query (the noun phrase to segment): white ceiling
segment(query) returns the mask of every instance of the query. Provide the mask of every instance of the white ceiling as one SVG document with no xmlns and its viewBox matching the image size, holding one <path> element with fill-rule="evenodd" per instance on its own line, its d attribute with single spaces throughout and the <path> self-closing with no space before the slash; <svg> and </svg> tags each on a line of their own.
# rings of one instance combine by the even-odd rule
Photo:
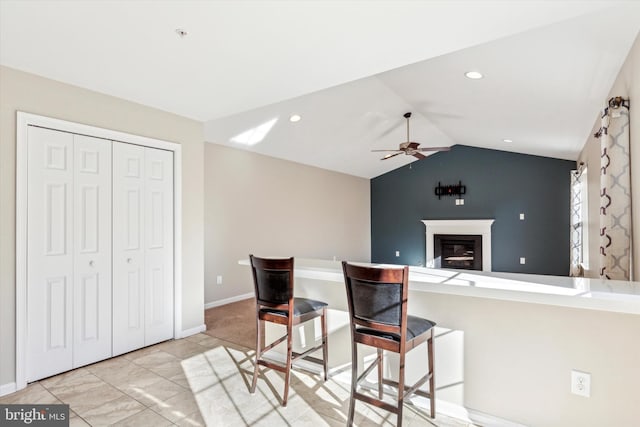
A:
<svg viewBox="0 0 640 427">
<path fill-rule="evenodd" d="M 206 140 L 363 177 L 373 177 L 409 162 L 413 158 L 402 156 L 383 162 L 370 149 L 393 147 L 406 139 L 401 115 L 413 110 L 412 139 L 426 146 L 465 144 L 564 158 L 575 158 L 584 141 L 640 26 L 638 2 L 596 1 L 252 1 L 24 1 L 0 0 L 0 64 L 5 65 L 203 121 Z M 262 142 L 248 148 L 229 139 L 275 118 L 279 118 Z M 461 77 L 469 69 L 478 69 L 487 76 L 478 82 Z M 293 111 L 304 117 L 294 125 L 287 120 Z M 182 27 L 190 33 L 182 40 L 174 31 Z M 502 142 L 503 137 L 515 140 L 510 146 Z"/>
</svg>

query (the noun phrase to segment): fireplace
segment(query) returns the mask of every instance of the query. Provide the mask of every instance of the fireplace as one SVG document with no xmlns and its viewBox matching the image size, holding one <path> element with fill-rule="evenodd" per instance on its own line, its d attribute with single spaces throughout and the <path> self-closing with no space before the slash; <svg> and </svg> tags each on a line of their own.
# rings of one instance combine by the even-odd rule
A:
<svg viewBox="0 0 640 427">
<path fill-rule="evenodd" d="M 448 268 L 440 262 L 437 262 L 442 253 L 436 258 L 435 253 L 436 248 L 435 239 L 436 235 L 452 237 L 461 237 L 466 238 L 474 236 L 480 236 L 481 238 L 475 249 L 474 247 L 474 262 L 477 257 L 480 261 L 479 267 L 472 268 L 484 271 L 492 271 L 491 254 L 491 229 L 494 219 L 480 219 L 476 220 L 423 220 L 426 230 L 425 267 L 431 268 Z M 468 259 L 469 254 L 458 255 Z M 451 266 L 449 268 L 462 268 L 459 266 L 455 267 Z M 467 261 L 469 260 L 454 260 L 449 261 Z"/>
<path fill-rule="evenodd" d="M 482 270 L 482 235 L 460 235 L 438 234 L 434 236 L 434 255 L 436 268 L 447 268 L 477 270 Z"/>
</svg>

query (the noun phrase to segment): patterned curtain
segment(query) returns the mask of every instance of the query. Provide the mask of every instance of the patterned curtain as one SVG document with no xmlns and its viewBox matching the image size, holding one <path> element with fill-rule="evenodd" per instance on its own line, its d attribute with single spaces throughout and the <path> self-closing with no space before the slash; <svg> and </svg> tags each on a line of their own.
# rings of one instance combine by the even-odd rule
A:
<svg viewBox="0 0 640 427">
<path fill-rule="evenodd" d="M 584 276 L 583 261 L 583 232 L 584 228 L 583 207 L 585 200 L 582 183 L 583 175 L 583 168 L 577 170 L 571 171 L 571 192 L 570 243 L 570 276 L 579 277 Z"/>
<path fill-rule="evenodd" d="M 629 137 L 629 101 L 617 96 L 609 100 L 609 106 L 603 110 L 601 128 L 595 135 L 601 139 L 600 245 L 600 277 L 605 279 L 626 280 L 631 280 L 632 276 L 631 239 L 631 203 L 630 180 Z"/>
</svg>

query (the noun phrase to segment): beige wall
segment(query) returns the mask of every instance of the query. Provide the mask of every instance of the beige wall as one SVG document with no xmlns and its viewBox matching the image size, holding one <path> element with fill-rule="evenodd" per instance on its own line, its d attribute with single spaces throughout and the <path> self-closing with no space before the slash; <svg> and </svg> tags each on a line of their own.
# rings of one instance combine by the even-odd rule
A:
<svg viewBox="0 0 640 427">
<path fill-rule="evenodd" d="M 624 64 L 607 98 L 603 100 L 603 106 L 610 97 L 621 96 L 630 100 L 630 138 L 632 209 L 633 241 L 633 268 L 635 281 L 640 278 L 640 256 L 635 255 L 640 253 L 640 77 L 640 34 L 636 39 Z M 588 205 L 589 219 L 588 223 L 590 264 L 588 269 L 585 273 L 587 277 L 598 277 L 599 223 L 599 189 L 600 155 L 599 140 L 592 135 L 600 126 L 600 118 L 596 117 L 594 128 L 581 153 L 578 160 L 585 162 L 588 168 Z"/>
<path fill-rule="evenodd" d="M 182 313 L 183 331 L 203 324 L 203 159 L 204 154 L 203 127 L 201 123 L 134 103 L 4 67 L 0 67 L 0 385 L 15 382 L 15 199 L 16 111 L 22 111 L 119 131 L 176 142 L 182 144 L 183 198 L 182 202 L 183 214 L 182 241 L 183 255 L 183 276 Z"/>
<path fill-rule="evenodd" d="M 640 316 L 591 310 L 443 295 L 425 294 L 422 306 L 441 326 L 464 332 L 464 401 L 466 407 L 531 426 L 541 427 L 572 426 L 635 426 L 640 418 L 636 385 L 640 379 L 640 370 L 636 367 L 640 356 L 640 344 L 636 338 L 640 325 Z M 573 369 L 591 373 L 591 396 L 587 398 L 570 393 L 571 373 Z"/>
<path fill-rule="evenodd" d="M 205 145 L 205 301 L 211 303 L 254 291 L 248 268 L 237 264 L 237 260 L 248 258 L 249 253 L 259 256 L 288 256 L 330 259 L 331 258 L 370 261 L 370 189 L 368 180 L 214 144 Z M 223 275 L 223 285 L 216 285 L 217 275 Z"/>
</svg>

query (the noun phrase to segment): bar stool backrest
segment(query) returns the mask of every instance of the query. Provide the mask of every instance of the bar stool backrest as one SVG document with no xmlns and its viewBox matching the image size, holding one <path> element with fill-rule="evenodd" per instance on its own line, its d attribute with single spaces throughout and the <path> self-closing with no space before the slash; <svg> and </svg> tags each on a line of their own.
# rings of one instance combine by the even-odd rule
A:
<svg viewBox="0 0 640 427">
<path fill-rule="evenodd" d="M 343 261 L 343 268 L 350 314 L 354 323 L 366 327 L 394 333 L 400 335 L 401 326 L 406 325 L 407 311 L 408 267 L 400 268 L 388 268 L 354 265 Z"/>
<path fill-rule="evenodd" d="M 266 306 L 275 307 L 287 305 L 293 300 L 293 288 L 294 282 L 293 278 L 294 262 L 294 257 L 281 259 L 271 258 L 261 258 L 250 255 L 250 260 L 254 282 L 255 292 L 257 303 Z"/>
</svg>

